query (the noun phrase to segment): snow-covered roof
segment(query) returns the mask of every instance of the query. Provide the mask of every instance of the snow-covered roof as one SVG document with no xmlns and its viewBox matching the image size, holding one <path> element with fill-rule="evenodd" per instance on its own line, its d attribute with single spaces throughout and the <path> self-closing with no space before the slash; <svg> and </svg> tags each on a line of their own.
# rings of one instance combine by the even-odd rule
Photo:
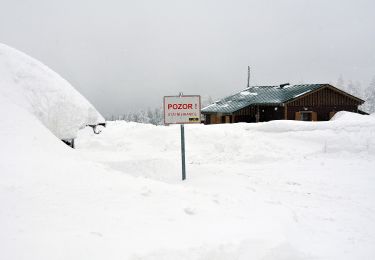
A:
<svg viewBox="0 0 375 260">
<path fill-rule="evenodd" d="M 202 109 L 202 113 L 232 113 L 250 105 L 279 105 L 297 98 L 323 87 L 329 87 L 338 91 L 344 92 L 328 84 L 303 84 L 301 85 L 288 85 L 283 87 L 277 86 L 254 86 L 244 89 L 237 93 L 219 100 L 214 103 L 207 106 Z M 352 97 L 362 102 L 363 101 L 353 96 Z"/>
<path fill-rule="evenodd" d="M 0 44 L 0 100 L 5 99 L 27 110 L 36 117 L 56 136 L 61 139 L 68 139 L 75 138 L 79 129 L 89 125 L 95 125 L 106 122 L 105 120 L 89 101 L 85 98 L 68 82 L 55 72 L 37 60 L 23 53 L 4 44 Z M 4 115 L 7 111 L 2 111 Z"/>
</svg>

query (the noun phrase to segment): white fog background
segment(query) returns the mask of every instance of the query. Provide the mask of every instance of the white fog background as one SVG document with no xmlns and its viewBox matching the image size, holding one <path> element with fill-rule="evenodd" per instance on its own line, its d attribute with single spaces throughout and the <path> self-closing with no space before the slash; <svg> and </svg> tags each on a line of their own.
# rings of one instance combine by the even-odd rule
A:
<svg viewBox="0 0 375 260">
<path fill-rule="evenodd" d="M 177 94 L 181 91 L 187 94 L 200 94 L 206 100 L 216 99 L 246 88 L 247 66 L 251 66 L 251 84 L 264 85 L 286 83 L 330 83 L 346 89 L 355 88 L 362 99 L 375 76 L 375 1 L 366 0 L 346 1 L 332 0 L 242 1 L 143 1 L 94 1 L 0 0 L 0 41 L 16 48 L 40 60 L 65 78 L 91 102 L 106 117 L 159 107 L 163 96 Z"/>
</svg>

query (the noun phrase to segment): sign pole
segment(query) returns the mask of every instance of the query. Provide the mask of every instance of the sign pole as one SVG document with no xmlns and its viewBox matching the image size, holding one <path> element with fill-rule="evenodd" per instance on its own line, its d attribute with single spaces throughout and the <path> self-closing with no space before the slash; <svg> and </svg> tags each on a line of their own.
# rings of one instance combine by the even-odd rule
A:
<svg viewBox="0 0 375 260">
<path fill-rule="evenodd" d="M 182 181 L 186 180 L 186 171 L 185 148 L 185 141 L 184 124 L 199 124 L 201 116 L 200 112 L 201 106 L 201 100 L 199 95 L 185 95 L 185 97 L 182 92 L 177 96 L 164 96 L 163 100 L 164 114 L 164 125 L 176 124 L 180 124 L 181 138 L 181 151 Z"/>
<path fill-rule="evenodd" d="M 182 180 L 185 180 L 186 178 L 186 172 L 185 155 L 185 141 L 184 128 L 184 124 L 182 124 L 180 125 L 181 133 L 181 148 L 182 164 Z"/>
</svg>

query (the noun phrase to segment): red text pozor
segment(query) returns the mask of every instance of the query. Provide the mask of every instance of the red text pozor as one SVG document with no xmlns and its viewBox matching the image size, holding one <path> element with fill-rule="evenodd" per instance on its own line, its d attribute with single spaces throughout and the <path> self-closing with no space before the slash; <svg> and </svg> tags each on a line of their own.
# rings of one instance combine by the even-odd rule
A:
<svg viewBox="0 0 375 260">
<path fill-rule="evenodd" d="M 168 104 L 168 109 L 178 109 L 176 110 L 183 109 L 192 109 L 192 106 L 194 105 L 190 104 Z"/>
</svg>

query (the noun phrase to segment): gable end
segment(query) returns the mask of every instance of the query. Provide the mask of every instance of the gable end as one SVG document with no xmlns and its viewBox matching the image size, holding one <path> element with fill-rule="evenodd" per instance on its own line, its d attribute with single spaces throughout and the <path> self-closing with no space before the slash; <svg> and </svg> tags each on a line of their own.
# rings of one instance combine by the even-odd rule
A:
<svg viewBox="0 0 375 260">
<path fill-rule="evenodd" d="M 322 86 L 322 87 L 313 91 L 300 96 L 289 101 L 285 102 L 288 106 L 332 106 L 345 105 L 356 106 L 360 105 L 364 103 L 364 101 L 343 91 L 332 86 L 327 84 Z"/>
</svg>

